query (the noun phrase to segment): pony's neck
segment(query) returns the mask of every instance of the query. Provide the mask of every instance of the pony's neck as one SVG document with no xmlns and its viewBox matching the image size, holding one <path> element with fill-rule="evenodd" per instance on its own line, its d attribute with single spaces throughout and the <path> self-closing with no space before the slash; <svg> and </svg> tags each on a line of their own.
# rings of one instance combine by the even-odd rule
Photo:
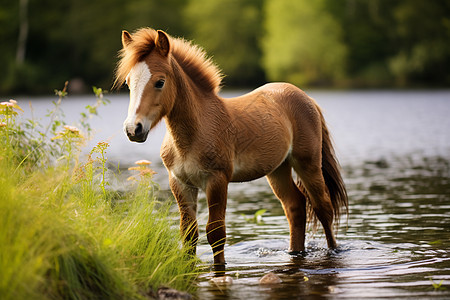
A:
<svg viewBox="0 0 450 300">
<path fill-rule="evenodd" d="M 214 91 L 206 92 L 196 85 L 182 69 L 174 58 L 172 62 L 177 92 L 173 107 L 165 118 L 167 128 L 174 139 L 176 147 L 183 151 L 188 151 L 192 143 L 195 139 L 199 131 L 202 121 L 202 119 L 204 124 L 205 118 L 211 119 L 216 117 L 215 114 L 211 114 L 211 110 L 217 111 L 219 116 L 225 109 L 222 101 Z"/>
</svg>

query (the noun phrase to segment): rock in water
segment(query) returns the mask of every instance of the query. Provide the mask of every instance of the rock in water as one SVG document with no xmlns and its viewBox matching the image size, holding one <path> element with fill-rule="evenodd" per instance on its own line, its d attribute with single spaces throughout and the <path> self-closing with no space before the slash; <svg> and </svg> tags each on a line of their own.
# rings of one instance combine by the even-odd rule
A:
<svg viewBox="0 0 450 300">
<path fill-rule="evenodd" d="M 233 280 L 232 277 L 228 276 L 221 276 L 219 277 L 215 277 L 210 280 L 211 282 L 216 284 L 219 285 L 229 285 L 233 284 Z"/>
<path fill-rule="evenodd" d="M 282 282 L 282 281 L 279 277 L 279 276 L 271 272 L 270 272 L 265 275 L 259 280 L 260 284 L 277 284 Z"/>
<path fill-rule="evenodd" d="M 174 289 L 166 288 L 160 288 L 157 293 L 158 297 L 157 299 L 164 300 L 191 300 L 192 296 L 188 293 L 179 291 Z"/>
</svg>

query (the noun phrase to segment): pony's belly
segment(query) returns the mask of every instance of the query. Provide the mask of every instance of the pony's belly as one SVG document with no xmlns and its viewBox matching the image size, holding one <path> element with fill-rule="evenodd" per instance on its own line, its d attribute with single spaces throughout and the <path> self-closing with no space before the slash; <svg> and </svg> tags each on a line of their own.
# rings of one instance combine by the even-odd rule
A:
<svg viewBox="0 0 450 300">
<path fill-rule="evenodd" d="M 252 159 L 244 160 L 235 160 L 233 164 L 233 173 L 232 177 L 231 182 L 242 182 L 251 181 L 260 178 L 269 174 L 281 165 L 283 161 L 288 157 L 289 151 L 286 151 L 286 153 L 279 153 L 279 155 L 274 155 L 268 159 L 268 157 L 263 157 L 253 156 Z"/>
<path fill-rule="evenodd" d="M 260 170 L 247 170 L 243 171 L 233 172 L 231 182 L 242 182 L 251 181 L 262 177 L 266 175 L 271 172 L 267 172 Z"/>
</svg>

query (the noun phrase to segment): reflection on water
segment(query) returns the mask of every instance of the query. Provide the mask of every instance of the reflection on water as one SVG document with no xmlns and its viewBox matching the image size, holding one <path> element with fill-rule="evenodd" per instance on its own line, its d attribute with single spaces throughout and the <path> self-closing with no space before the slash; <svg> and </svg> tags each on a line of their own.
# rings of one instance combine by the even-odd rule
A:
<svg viewBox="0 0 450 300">
<path fill-rule="evenodd" d="M 280 205 L 271 192 L 265 179 L 243 184 L 230 184 L 227 214 L 227 245 L 225 249 L 228 275 L 234 278 L 232 286 L 217 286 L 208 280 L 214 275 L 208 272 L 199 278 L 198 299 L 287 299 L 310 298 L 412 298 L 450 298 L 450 91 L 381 91 L 310 92 L 322 107 L 336 144 L 337 153 L 344 170 L 344 177 L 349 195 L 349 217 L 342 219 L 337 238 L 340 245 L 336 251 L 327 251 L 325 238 L 321 232 L 307 235 L 307 251 L 304 256 L 292 257 L 287 253 L 289 235 L 287 222 Z M 92 127 L 96 129 L 97 135 L 87 148 L 105 139 L 111 143 L 106 154 L 115 167 L 119 164 L 125 167 L 140 159 L 150 159 L 158 175 L 154 178 L 164 191 L 168 189 L 167 174 L 159 157 L 159 150 L 165 131 L 164 123 L 160 125 L 150 134 L 145 144 L 131 144 L 122 132 L 122 122 L 126 116 L 128 100 L 126 95 L 110 96 L 111 105 L 99 109 L 100 118 L 92 119 Z M 207 266 L 212 260 L 212 255 L 203 230 L 208 217 L 204 195 L 200 195 L 199 220 L 202 238 L 198 253 Z M 68 121 L 75 122 L 84 106 L 92 103 L 94 97 L 78 97 L 62 102 Z M 261 286 L 257 280 L 269 271 L 279 274 L 284 283 L 271 286 Z M 32 99 L 35 115 L 45 120 L 45 113 L 52 103 L 39 99 Z M 261 225 L 248 221 L 258 209 L 267 209 Z M 444 288 L 434 289 L 433 282 L 438 286 L 441 281 Z M 124 184 L 116 181 L 116 189 Z M 26 99 L 18 99 L 22 105 Z M 227 93 L 231 97 L 237 93 Z"/>
<path fill-rule="evenodd" d="M 324 237 L 320 232 L 307 238 L 307 251 L 304 256 L 292 257 L 287 253 L 288 243 L 288 227 L 279 203 L 269 191 L 246 195 L 241 193 L 230 197 L 230 209 L 227 213 L 229 245 L 225 248 L 228 261 L 228 275 L 233 277 L 234 284 L 227 287 L 213 285 L 209 280 L 213 274 L 207 273 L 201 277 L 198 295 L 200 299 L 292 299 L 308 297 L 319 298 L 324 297 L 349 298 L 406 297 L 433 298 L 450 297 L 450 172 L 449 161 L 438 157 L 402 164 L 392 166 L 393 162 L 387 161 L 380 163 L 367 162 L 357 167 L 344 169 L 350 198 L 350 208 L 348 221 L 343 217 L 338 236 L 339 248 L 333 251 L 327 250 Z M 261 286 L 257 280 L 270 271 L 279 275 L 283 283 L 270 286 Z M 258 209 L 263 207 L 268 210 L 261 225 L 248 222 L 245 216 L 249 217 Z M 205 261 L 212 261 L 211 254 L 204 238 L 199 251 Z M 438 282 L 449 289 L 435 290 L 432 284 Z"/>
</svg>

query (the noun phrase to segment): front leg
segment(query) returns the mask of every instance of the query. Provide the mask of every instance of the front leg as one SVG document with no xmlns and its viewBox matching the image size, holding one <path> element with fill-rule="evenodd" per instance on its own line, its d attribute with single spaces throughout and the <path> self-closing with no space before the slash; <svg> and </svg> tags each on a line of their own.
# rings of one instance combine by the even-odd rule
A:
<svg viewBox="0 0 450 300">
<path fill-rule="evenodd" d="M 185 247 L 188 247 L 189 251 L 194 256 L 196 252 L 196 247 L 198 239 L 198 227 L 196 218 L 197 208 L 197 203 L 198 189 L 194 187 L 189 186 L 179 181 L 176 177 L 169 175 L 169 181 L 172 192 L 177 201 L 180 213 L 180 228 L 184 243 Z"/>
<path fill-rule="evenodd" d="M 226 240 L 225 215 L 227 200 L 227 195 L 228 181 L 226 176 L 222 174 L 215 174 L 209 178 L 206 187 L 206 194 L 209 212 L 208 222 L 206 227 L 207 237 L 208 241 L 212 248 L 214 257 L 214 265 L 216 270 L 224 270 L 225 266 L 224 247 Z"/>
</svg>

